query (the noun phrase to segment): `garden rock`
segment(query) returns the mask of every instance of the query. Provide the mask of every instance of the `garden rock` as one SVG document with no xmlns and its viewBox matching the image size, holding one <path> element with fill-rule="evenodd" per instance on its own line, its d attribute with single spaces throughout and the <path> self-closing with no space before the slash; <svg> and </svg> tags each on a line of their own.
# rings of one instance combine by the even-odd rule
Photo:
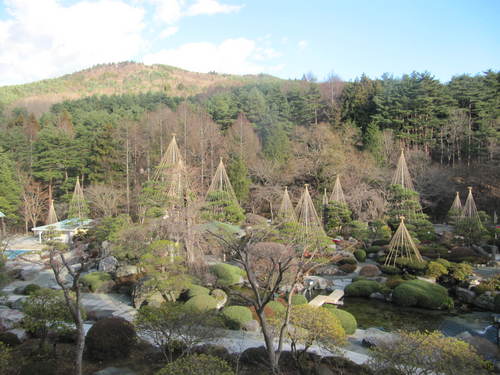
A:
<svg viewBox="0 0 500 375">
<path fill-rule="evenodd" d="M 331 276 L 335 275 L 339 273 L 339 270 L 337 266 L 335 265 L 324 265 L 317 267 L 315 270 L 315 274 L 318 275 L 324 275 Z"/>
<path fill-rule="evenodd" d="M 459 300 L 466 303 L 473 303 L 473 302 L 476 297 L 476 296 L 475 292 L 465 288 L 457 287 L 456 291 L 456 295 Z"/>
<path fill-rule="evenodd" d="M 109 367 L 94 373 L 93 375 L 137 375 L 137 373 L 127 368 L 125 368 Z"/>
<path fill-rule="evenodd" d="M 28 335 L 26 331 L 26 330 L 18 328 L 14 329 L 13 329 L 6 331 L 13 334 L 17 336 L 20 341 L 23 342 L 27 340 L 28 339 Z"/>
<path fill-rule="evenodd" d="M 369 347 L 375 347 L 383 343 L 389 343 L 396 340 L 397 336 L 396 334 L 385 332 L 379 329 L 375 328 L 370 328 L 365 331 L 364 337 L 362 341 L 362 345 Z"/>
<path fill-rule="evenodd" d="M 14 328 L 15 326 L 21 322 L 24 317 L 24 313 L 20 311 L 12 309 L 0 309 L 0 327 L 2 327 L 7 330 L 10 329 Z"/>
<path fill-rule="evenodd" d="M 255 320 L 251 320 L 243 324 L 242 328 L 244 331 L 253 332 L 258 332 L 260 329 L 259 323 Z"/>
<path fill-rule="evenodd" d="M 494 296 L 487 292 L 483 294 L 482 294 L 473 300 L 473 305 L 474 305 L 482 309 L 489 311 L 494 311 L 495 306 L 494 305 Z"/>
<path fill-rule="evenodd" d="M 113 256 L 109 256 L 104 258 L 99 262 L 98 270 L 102 272 L 113 272 L 117 269 L 119 264 L 117 259 Z"/>
<path fill-rule="evenodd" d="M 386 299 L 385 295 L 379 292 L 375 292 L 375 293 L 370 294 L 370 298 L 385 301 Z"/>
<path fill-rule="evenodd" d="M 163 298 L 160 293 L 152 288 L 145 285 L 146 282 L 151 278 L 145 277 L 140 280 L 139 282 L 134 285 L 132 292 L 132 303 L 135 308 L 140 308 L 146 301 L 148 305 L 159 306 L 163 302 L 164 302 Z"/>
<path fill-rule="evenodd" d="M 359 274 L 360 276 L 369 277 L 375 277 L 381 275 L 382 272 L 381 271 L 376 265 L 369 264 L 364 266 L 360 269 Z"/>
<path fill-rule="evenodd" d="M 20 278 L 25 281 L 31 281 L 35 279 L 43 268 L 43 266 L 42 265 L 38 265 L 28 264 L 21 269 L 19 275 Z"/>
<path fill-rule="evenodd" d="M 228 298 L 226 293 L 223 290 L 219 289 L 214 289 L 210 294 L 217 302 L 217 309 L 222 309 L 220 308 L 224 307 L 227 302 Z"/>
</svg>

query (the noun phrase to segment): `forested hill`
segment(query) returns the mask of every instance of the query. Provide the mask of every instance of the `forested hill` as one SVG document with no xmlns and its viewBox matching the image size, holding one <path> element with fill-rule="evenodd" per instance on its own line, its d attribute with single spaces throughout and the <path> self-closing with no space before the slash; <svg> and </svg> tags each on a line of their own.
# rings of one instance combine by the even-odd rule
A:
<svg viewBox="0 0 500 375">
<path fill-rule="evenodd" d="M 166 65 L 147 65 L 131 62 L 124 62 L 120 63 L 103 64 L 75 73 L 52 79 L 48 79 L 27 84 L 0 87 L 0 107 L 12 108 L 19 107 L 27 107 L 29 111 L 42 115 L 53 103 L 95 95 L 114 95 L 139 93 L 151 91 L 155 92 L 159 91 L 172 96 L 188 96 L 200 93 L 211 87 L 228 87 L 242 84 L 247 82 L 268 81 L 275 81 L 279 79 L 266 75 L 250 75 L 242 76 L 212 73 L 197 73 Z"/>
<path fill-rule="evenodd" d="M 283 186 L 288 185 L 293 197 L 308 182 L 315 200 L 320 201 L 324 189 L 331 191 L 336 175 L 341 174 L 347 200 L 356 218 L 371 220 L 383 216 L 390 177 L 401 146 L 405 146 L 410 169 L 425 211 L 438 220 L 445 215 L 457 190 L 465 193 L 468 185 L 474 186 L 479 207 L 491 214 L 494 208 L 500 211 L 500 115 L 500 72 L 489 71 L 474 76 L 462 75 L 444 84 L 427 73 L 414 73 L 397 78 L 384 76 L 376 80 L 363 76 L 351 82 L 344 82 L 337 78 L 319 83 L 309 77 L 299 80 L 280 80 L 266 76 L 240 77 L 204 74 L 190 85 L 170 78 L 168 91 L 161 85 L 162 79 L 140 80 L 127 94 L 86 96 L 85 82 L 102 82 L 103 87 L 122 87 L 142 75 L 134 69 L 143 65 L 117 64 L 53 80 L 23 86 L 16 98 L 45 97 L 40 92 L 51 92 L 58 97 L 57 103 L 40 112 L 18 101 L 15 109 L 0 111 L 0 209 L 14 219 L 21 220 L 23 213 L 22 195 L 51 185 L 60 215 L 64 218 L 66 198 L 79 175 L 91 198 L 97 200 L 106 192 L 120 197 L 116 212 L 125 212 L 124 196 L 128 197 L 126 209 L 133 216 L 137 214 L 140 192 L 152 175 L 174 132 L 192 176 L 192 189 L 203 197 L 220 156 L 224 159 L 239 199 L 248 211 L 270 217 L 279 203 Z M 69 83 L 88 76 L 90 72 L 98 77 L 109 75 L 106 80 L 82 80 L 78 99 L 59 102 L 72 87 Z M 181 70 L 153 67 L 140 70 L 152 76 L 158 70 L 172 78 Z M 131 74 L 119 73 L 119 79 L 112 78 L 113 69 L 132 69 Z M 11 87 L 0 89 L 3 94 L 13 91 Z M 186 77 L 197 77 L 196 73 L 183 72 Z M 36 88 L 45 83 L 52 88 Z"/>
</svg>

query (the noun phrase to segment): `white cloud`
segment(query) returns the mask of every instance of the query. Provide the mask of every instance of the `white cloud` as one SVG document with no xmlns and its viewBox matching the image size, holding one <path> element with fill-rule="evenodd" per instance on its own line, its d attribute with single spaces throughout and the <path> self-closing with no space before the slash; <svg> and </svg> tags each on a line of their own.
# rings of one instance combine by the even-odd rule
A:
<svg viewBox="0 0 500 375">
<path fill-rule="evenodd" d="M 239 11 L 244 5 L 234 5 L 224 4 L 216 0 L 196 0 L 192 1 L 182 0 L 148 0 L 155 8 L 155 19 L 170 24 L 176 24 L 182 17 L 204 15 L 226 14 Z"/>
<path fill-rule="evenodd" d="M 144 10 L 119 0 L 82 1 L 69 6 L 64 6 L 57 0 L 7 0 L 5 3 L 7 11 L 10 16 L 8 20 L 0 20 L 0 84 L 10 84 L 30 81 L 68 73 L 100 63 L 122 61 L 134 58 L 145 47 L 146 43 L 141 34 L 144 27 Z"/>
<path fill-rule="evenodd" d="M 306 40 L 302 40 L 298 42 L 298 48 L 302 50 L 306 48 L 308 46 L 308 42 Z"/>
<path fill-rule="evenodd" d="M 234 5 L 222 4 L 215 0 L 197 0 L 194 4 L 190 5 L 187 10 L 186 14 L 190 16 L 201 15 L 225 14 L 239 11 L 243 6 L 241 5 Z"/>
<path fill-rule="evenodd" d="M 242 38 L 235 39 L 228 39 L 219 44 L 209 43 L 210 42 L 188 43 L 180 46 L 176 48 L 163 50 L 156 53 L 149 54 L 144 57 L 145 64 L 166 64 L 180 67 L 197 72 L 204 72 L 215 71 L 221 73 L 244 74 L 257 74 L 263 72 L 267 72 L 280 70 L 283 66 L 270 66 L 262 63 L 262 61 L 271 59 L 280 55 L 270 48 L 261 49 L 254 40 Z"/>
<path fill-rule="evenodd" d="M 165 28 L 159 35 L 160 39 L 163 39 L 171 36 L 178 32 L 178 27 L 174 26 L 172 26 Z"/>
</svg>

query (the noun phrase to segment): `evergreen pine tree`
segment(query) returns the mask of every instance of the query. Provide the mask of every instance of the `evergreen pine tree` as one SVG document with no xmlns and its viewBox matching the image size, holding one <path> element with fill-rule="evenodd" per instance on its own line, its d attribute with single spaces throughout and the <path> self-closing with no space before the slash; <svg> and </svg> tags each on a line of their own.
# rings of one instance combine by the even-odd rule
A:
<svg viewBox="0 0 500 375">
<path fill-rule="evenodd" d="M 18 212 L 21 202 L 21 187 L 19 181 L 16 180 L 15 175 L 14 163 L 12 162 L 7 153 L 0 149 L 0 211 L 6 215 L 7 219 L 14 220 L 14 221 L 19 219 Z"/>
<path fill-rule="evenodd" d="M 243 158 L 239 155 L 233 155 L 230 162 L 228 166 L 228 176 L 237 198 L 239 202 L 244 202 L 248 198 L 251 181 L 248 175 L 248 170 L 245 162 Z"/>
</svg>

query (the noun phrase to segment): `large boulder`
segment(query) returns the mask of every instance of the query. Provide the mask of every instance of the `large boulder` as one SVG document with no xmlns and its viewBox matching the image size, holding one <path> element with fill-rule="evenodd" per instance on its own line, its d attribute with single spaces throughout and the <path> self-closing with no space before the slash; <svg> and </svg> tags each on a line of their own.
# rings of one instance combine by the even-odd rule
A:
<svg viewBox="0 0 500 375">
<path fill-rule="evenodd" d="M 369 277 L 375 277 L 381 275 L 382 272 L 381 271 L 376 265 L 369 264 L 364 266 L 360 269 L 359 274 L 360 276 Z"/>
<path fill-rule="evenodd" d="M 466 303 L 473 303 L 473 302 L 476 297 L 476 295 L 474 291 L 467 289 L 459 287 L 457 287 L 456 290 L 456 295 L 459 300 Z"/>
<path fill-rule="evenodd" d="M 21 279 L 25 281 L 31 281 L 35 279 L 39 274 L 43 267 L 42 265 L 32 264 L 26 264 L 20 271 L 19 275 L 20 279 Z"/>
<path fill-rule="evenodd" d="M 138 309 L 144 304 L 155 306 L 159 307 L 165 300 L 159 291 L 147 285 L 147 281 L 150 280 L 150 277 L 145 277 L 141 279 L 133 286 L 131 295 L 132 297 L 132 303 L 134 307 Z"/>
<path fill-rule="evenodd" d="M 495 309 L 495 299 L 494 295 L 490 292 L 485 292 L 477 297 L 472 301 L 473 305 L 487 311 L 494 311 Z"/>
<path fill-rule="evenodd" d="M 21 322 L 24 317 L 24 313 L 20 311 L 12 309 L 4 308 L 6 309 L 0 309 L 0 328 L 2 328 L 5 330 L 13 329 L 14 328 Z"/>
<path fill-rule="evenodd" d="M 27 340 L 28 338 L 28 334 L 26 331 L 26 330 L 20 328 L 16 328 L 8 331 L 6 332 L 13 334 L 18 338 L 20 342 L 23 342 Z"/>
<path fill-rule="evenodd" d="M 118 267 L 119 263 L 117 259 L 113 256 L 109 256 L 104 258 L 100 261 L 98 266 L 98 270 L 102 272 L 115 272 Z"/>
<path fill-rule="evenodd" d="M 395 334 L 386 332 L 376 328 L 370 328 L 365 331 L 364 336 L 362 340 L 362 345 L 369 347 L 375 347 L 383 343 L 389 343 L 397 339 L 398 336 Z"/>
</svg>

